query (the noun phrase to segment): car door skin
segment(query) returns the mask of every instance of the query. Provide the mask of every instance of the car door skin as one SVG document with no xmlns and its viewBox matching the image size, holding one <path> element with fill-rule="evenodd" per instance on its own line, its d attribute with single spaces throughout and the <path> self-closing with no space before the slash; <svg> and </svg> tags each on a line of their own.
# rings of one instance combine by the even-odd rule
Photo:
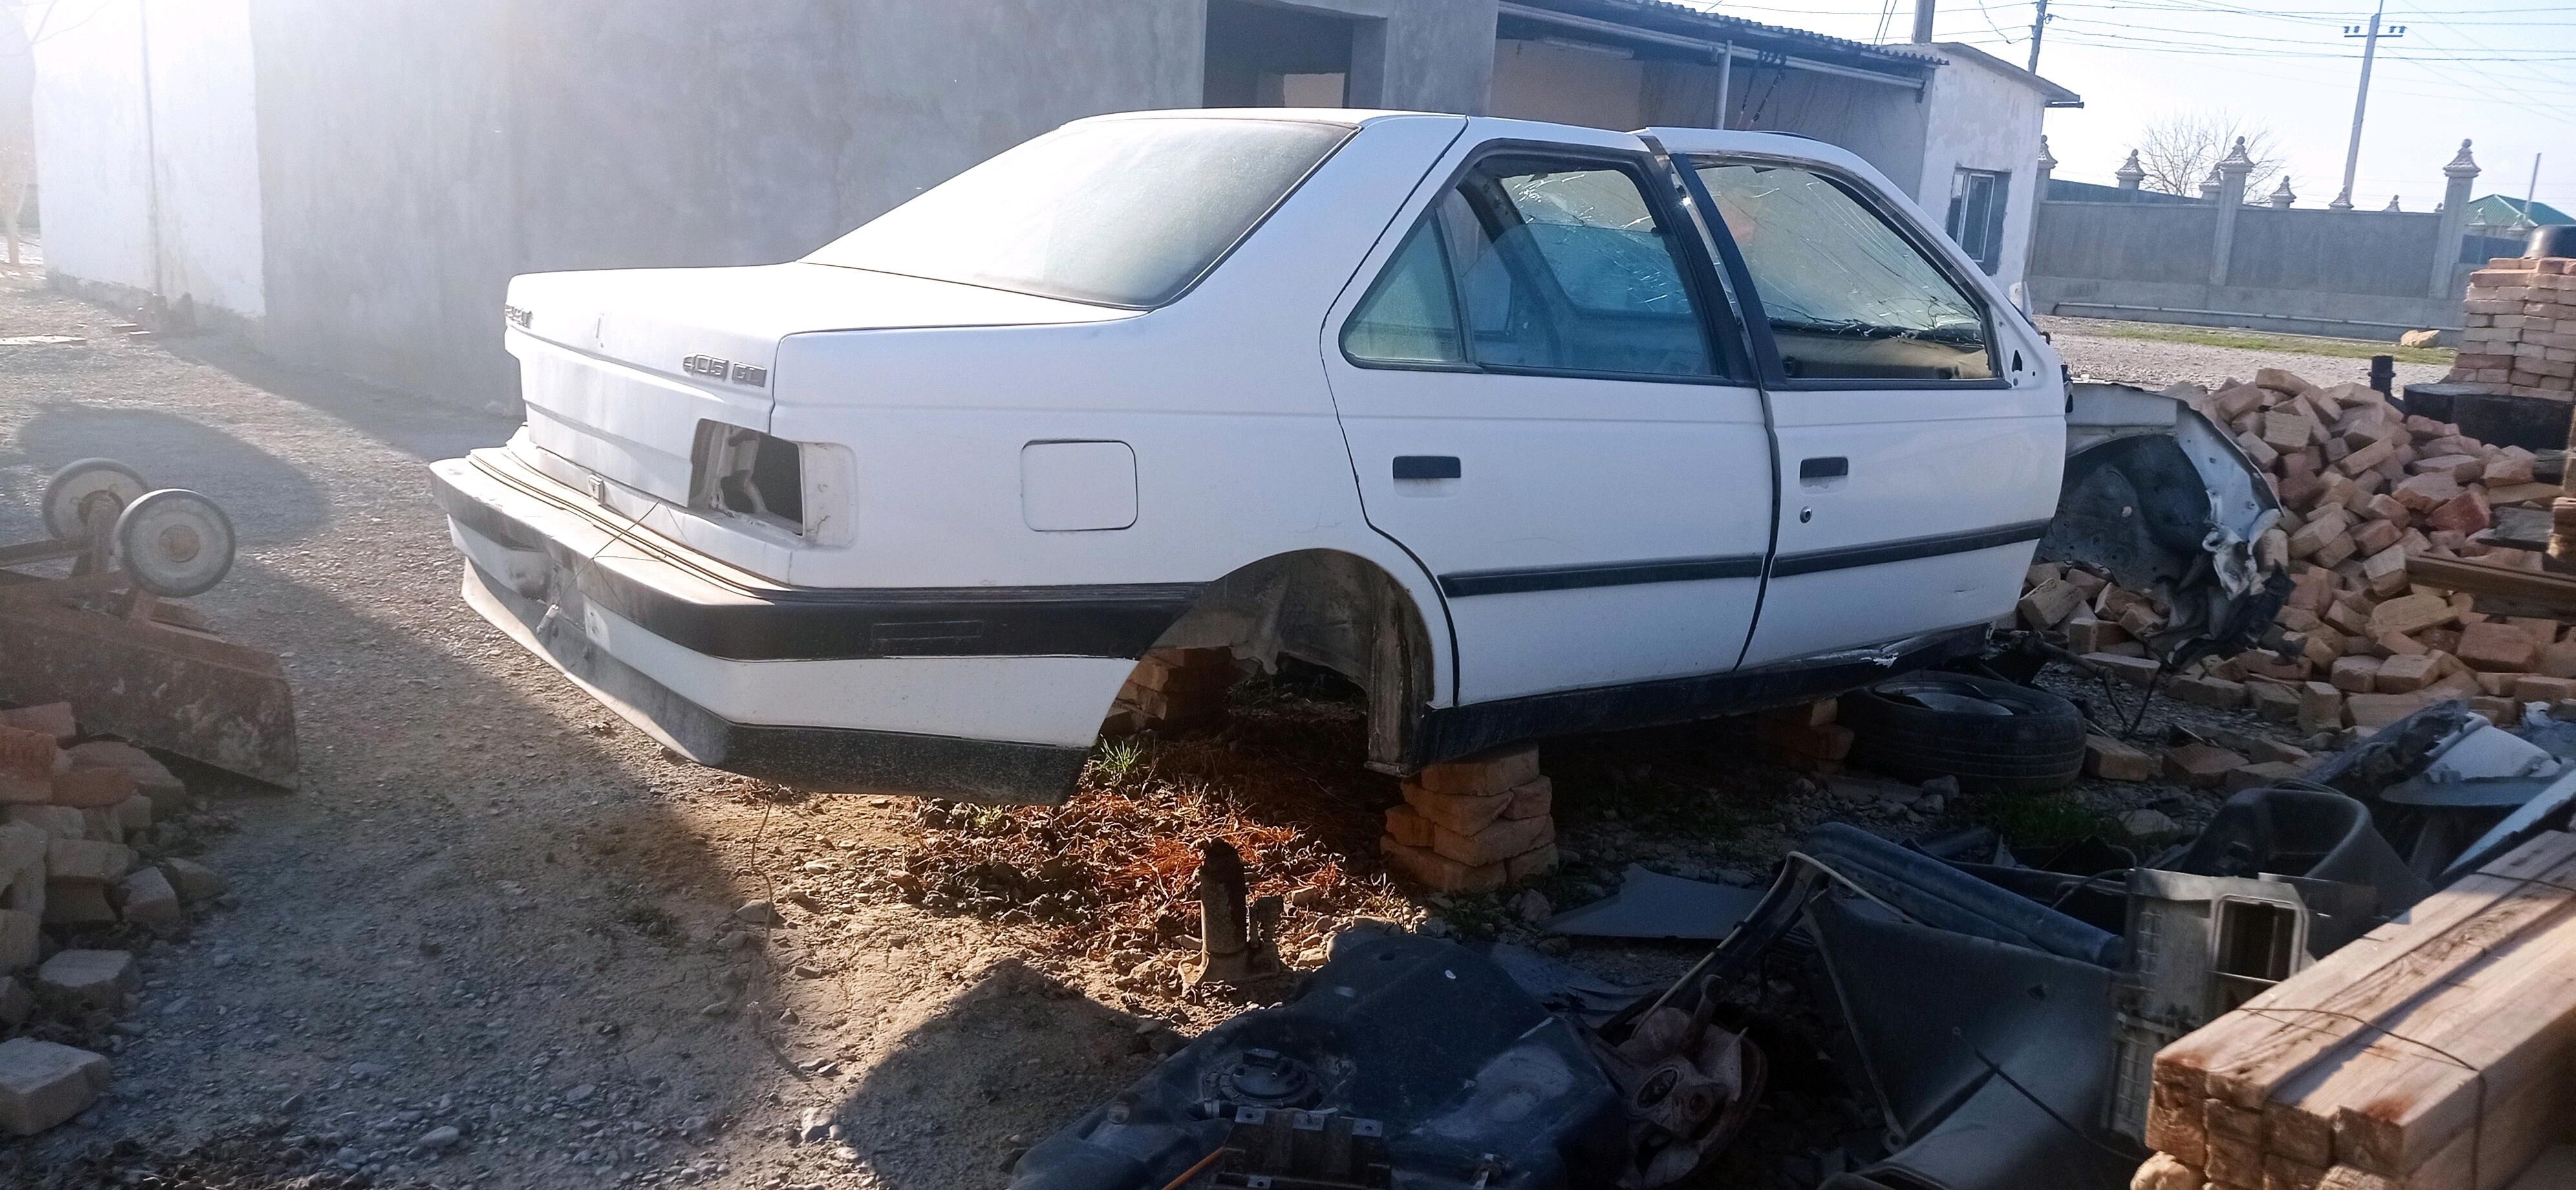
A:
<svg viewBox="0 0 2576 1190">
<path fill-rule="evenodd" d="M 1998 620 L 2011 612 L 2035 547 L 2054 511 L 2063 463 L 2066 397 L 2057 357 L 2002 293 L 1883 178 L 1854 156 L 1808 140 L 1674 128 L 1650 133 L 1694 171 L 1690 181 L 1736 275 L 1739 298 L 1750 308 L 1762 303 L 1762 284 L 1727 225 L 1728 212 L 1696 170 L 1712 164 L 1771 161 L 1839 178 L 1980 309 L 1993 346 L 1991 380 L 1938 382 L 1879 379 L 1795 379 L 1783 374 L 1776 340 L 1767 324 L 1750 332 L 1764 367 L 1777 454 L 1778 534 L 1762 606 L 1743 664 L 1754 667 Z"/>
<path fill-rule="evenodd" d="M 1545 125 L 1546 144 L 1530 144 L 1531 126 L 1478 119 L 1402 210 L 1326 320 L 1322 349 L 1368 521 L 1436 576 L 1455 636 L 1457 703 L 1465 704 L 1727 671 L 1736 666 L 1752 622 L 1772 526 L 1770 453 L 1760 396 L 1741 345 L 1710 347 L 1731 379 L 1577 375 L 1506 366 L 1398 367 L 1357 363 L 1344 351 L 1343 328 L 1431 208 L 1448 197 L 1480 158 L 1505 153 L 1563 158 L 1571 173 L 1606 165 L 1634 170 L 1689 275 L 1691 305 L 1701 320 L 1727 305 L 1714 269 L 1639 139 Z M 1739 335 L 1721 313 L 1710 334 Z"/>
</svg>

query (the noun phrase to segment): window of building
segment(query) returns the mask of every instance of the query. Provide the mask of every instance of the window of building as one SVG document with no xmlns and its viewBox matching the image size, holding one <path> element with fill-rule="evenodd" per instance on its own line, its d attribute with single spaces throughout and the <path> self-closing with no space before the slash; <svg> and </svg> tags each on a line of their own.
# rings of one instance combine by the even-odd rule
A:
<svg viewBox="0 0 2576 1190">
<path fill-rule="evenodd" d="M 1728 162 L 1697 168 L 1727 231 L 1739 250 L 1768 319 L 1785 374 L 1794 379 L 1985 380 L 1997 375 L 1982 309 L 1927 256 L 1843 183 L 1797 166 Z"/>
<path fill-rule="evenodd" d="M 2009 183 L 2008 172 L 1956 169 L 1948 210 L 1946 229 L 1956 243 L 1990 275 L 1995 275 L 2001 262 L 2005 212 Z"/>
</svg>

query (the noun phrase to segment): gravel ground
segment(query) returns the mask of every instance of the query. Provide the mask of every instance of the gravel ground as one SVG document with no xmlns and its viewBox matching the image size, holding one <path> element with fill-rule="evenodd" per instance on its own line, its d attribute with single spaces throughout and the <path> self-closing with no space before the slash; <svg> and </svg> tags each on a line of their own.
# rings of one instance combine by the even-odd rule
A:
<svg viewBox="0 0 2576 1190">
<path fill-rule="evenodd" d="M 2368 379 L 2368 359 L 2257 350 L 2087 333 L 2104 325 L 2090 320 L 2042 317 L 2039 322 L 2075 376 L 2125 382 L 2158 389 L 2182 380 L 2213 387 L 2228 378 L 2250 379 L 2259 367 L 2283 367 L 2320 386 Z M 2395 380 L 2398 385 L 2438 382 L 2446 372 L 2443 365 L 2396 363 Z"/>
<path fill-rule="evenodd" d="M 998 1186 L 1014 1152 L 1135 1079 L 1182 1035 L 1236 1010 L 1136 980 L 1129 959 L 1065 946 L 1056 932 L 864 894 L 884 855 L 916 853 L 942 827 L 903 799 L 801 796 L 672 760 L 467 611 L 443 523 L 426 497 L 423 463 L 505 439 L 513 424 L 278 368 L 212 337 L 0 350 L 0 538 L 32 535 L 32 497 L 61 462 L 106 454 L 223 503 L 242 533 L 243 554 L 228 583 L 196 602 L 233 637 L 282 654 L 298 700 L 304 775 L 291 793 L 191 773 L 219 832 L 200 858 L 230 876 L 239 904 L 140 954 L 145 986 L 113 1043 L 117 1079 L 106 1098 L 71 1124 L 30 1140 L 0 1141 L 0 1185 L 130 1185 L 143 1169 L 234 1187 L 326 1186 L 351 1173 L 380 1185 L 569 1188 L 690 1183 L 724 1187 Z M 1571 740 L 1547 753 L 1569 867 L 1541 888 L 1559 906 L 1603 895 L 1630 862 L 1700 878 L 1759 881 L 1787 843 L 1818 821 L 1844 817 L 1900 837 L 1981 821 L 2078 834 L 2146 804 L 2189 822 L 2213 799 L 2161 785 L 2084 786 L 2043 806 L 1932 802 L 1885 784 L 1837 784 L 1756 761 L 1745 724 L 1734 722 Z M 1765 1111 L 1723 1185 L 1807 1186 L 1834 1166 L 1811 1139 L 1870 1129 L 1866 1115 L 1819 1070 Z M 0 336 L 77 333 L 115 316 L 47 291 L 25 270 L 0 274 Z M 1541 906 L 1484 898 L 1392 904 L 1431 930 L 1528 937 L 1518 920 Z M 1691 946 L 1556 944 L 1549 948 L 1632 981 L 1668 977 L 1696 955 Z M 2078 368 L 2179 366 L 2181 345 L 2065 337 Z M 746 900 L 774 901 L 783 921 L 757 926 L 734 916 Z M 1312 938 L 1334 926 L 1291 910 L 1290 932 Z M 1352 787 L 1393 793 L 1351 759 Z M 1343 863 L 1373 877 L 1366 841 Z M 452 1146 L 415 1143 L 452 1126 Z"/>
</svg>

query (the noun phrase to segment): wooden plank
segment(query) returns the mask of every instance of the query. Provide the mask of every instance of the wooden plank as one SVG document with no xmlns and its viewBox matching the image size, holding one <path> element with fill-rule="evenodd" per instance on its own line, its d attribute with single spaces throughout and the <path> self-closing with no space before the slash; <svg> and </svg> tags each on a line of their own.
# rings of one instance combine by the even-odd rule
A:
<svg viewBox="0 0 2576 1190">
<path fill-rule="evenodd" d="M 2469 560 L 2439 558 L 2428 555 L 2413 555 L 2407 559 L 2407 574 L 2418 584 L 2507 600 L 2516 606 L 2547 610 L 2550 615 L 2576 614 L 2576 577 L 2510 568 Z"/>
<path fill-rule="evenodd" d="M 2263 1138 L 2255 1153 L 2277 1149 L 2285 1158 L 2307 1164 L 2325 1164 L 2331 1153 L 2335 1101 L 2309 1098 L 2334 1071 L 2313 1072 L 2279 1105 L 2273 1093 L 2392 1012 L 2401 1013 L 2410 996 L 2481 959 L 2494 945 L 2576 901 L 2576 835 L 2552 831 L 2420 902 L 2409 913 L 2366 934 L 2309 969 L 2159 1052 L 2154 1072 L 2149 1145 L 2201 1165 L 2217 1141 L 2208 1131 L 2208 1100 L 2264 1113 Z M 2240 1139 L 2228 1145 L 2231 1166 L 2239 1166 L 2249 1155 Z"/>
<path fill-rule="evenodd" d="M 2462 1131 L 2422 1164 L 2399 1180 L 2407 1190 L 2504 1190 L 2543 1153 L 2566 1138 L 2567 1117 L 2571 1106 L 2570 1086 L 2563 1068 L 2556 1077 L 2542 1079 L 2487 1107 L 2477 1127 Z M 2559 1183 L 2552 1190 L 2569 1190 L 2576 1181 Z"/>
</svg>

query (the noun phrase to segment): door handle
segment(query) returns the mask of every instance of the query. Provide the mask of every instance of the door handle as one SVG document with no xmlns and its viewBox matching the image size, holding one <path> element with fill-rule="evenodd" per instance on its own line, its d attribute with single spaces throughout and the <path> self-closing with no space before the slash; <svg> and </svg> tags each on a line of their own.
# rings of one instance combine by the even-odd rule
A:
<svg viewBox="0 0 2576 1190">
<path fill-rule="evenodd" d="M 1406 455 L 1394 457 L 1392 467 L 1393 478 L 1397 480 L 1424 480 L 1457 479 L 1462 477 L 1462 461 L 1455 456 Z"/>
<path fill-rule="evenodd" d="M 1800 464 L 1799 477 L 1803 482 L 1846 477 L 1849 471 L 1848 458 L 1841 456 L 1806 458 Z"/>
</svg>

